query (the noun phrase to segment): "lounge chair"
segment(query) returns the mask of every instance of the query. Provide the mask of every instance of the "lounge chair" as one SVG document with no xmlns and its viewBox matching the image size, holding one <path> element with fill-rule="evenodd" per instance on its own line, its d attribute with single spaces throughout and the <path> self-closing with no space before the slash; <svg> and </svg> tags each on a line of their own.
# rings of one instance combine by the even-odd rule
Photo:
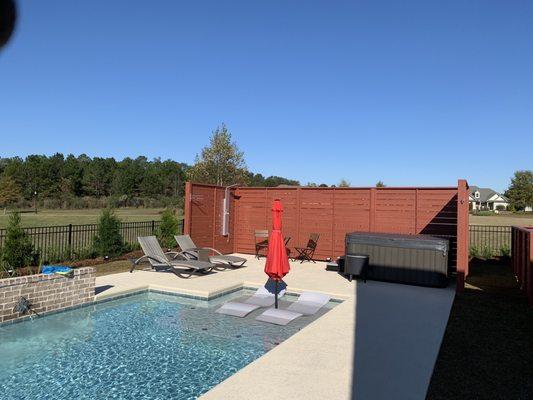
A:
<svg viewBox="0 0 533 400">
<path fill-rule="evenodd" d="M 275 295 L 263 286 L 258 289 L 255 293 L 243 302 L 227 302 L 215 312 L 238 317 L 243 318 L 251 312 L 262 307 L 269 307 L 275 304 Z M 278 299 L 282 297 L 285 293 L 285 289 L 283 289 L 278 292 Z"/>
<path fill-rule="evenodd" d="M 207 247 L 200 248 L 196 246 L 189 235 L 175 235 L 174 237 L 184 255 L 189 258 L 195 260 L 199 260 L 199 250 L 207 250 L 211 251 L 216 254 L 209 257 L 210 262 L 219 265 L 224 265 L 232 267 L 242 267 L 247 260 L 241 257 L 228 255 L 224 255 L 219 251 L 215 249 Z"/>
<path fill-rule="evenodd" d="M 301 260 L 301 264 L 305 261 L 310 261 L 314 263 L 313 257 L 317 246 L 320 235 L 316 233 L 311 233 L 307 245 L 304 247 L 295 247 L 295 249 L 298 253 L 298 256 L 294 259 Z"/>
<path fill-rule="evenodd" d="M 170 271 L 182 278 L 189 278 L 192 274 L 197 272 L 203 274 L 210 272 L 215 266 L 213 263 L 202 261 L 188 259 L 180 253 L 176 252 L 163 252 L 161 247 L 155 236 L 148 236 L 144 237 L 138 237 L 138 241 L 145 255 L 137 259 L 129 260 L 133 263 L 129 273 L 133 272 L 137 265 L 144 261 L 148 261 L 153 269 L 157 271 Z"/>
<path fill-rule="evenodd" d="M 330 301 L 330 296 L 323 294 L 312 292 L 304 292 L 299 296 L 298 300 L 293 303 L 286 309 L 276 309 L 272 308 L 268 310 L 256 317 L 257 320 L 271 323 L 279 325 L 286 325 L 295 319 L 304 315 L 312 315 L 317 312 Z"/>
</svg>

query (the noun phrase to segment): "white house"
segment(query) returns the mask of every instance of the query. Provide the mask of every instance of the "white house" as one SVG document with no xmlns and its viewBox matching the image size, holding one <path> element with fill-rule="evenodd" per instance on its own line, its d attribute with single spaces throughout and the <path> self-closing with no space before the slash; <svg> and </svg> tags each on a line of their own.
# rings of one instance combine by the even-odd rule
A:
<svg viewBox="0 0 533 400">
<path fill-rule="evenodd" d="M 507 210 L 509 204 L 509 200 L 503 195 L 489 188 L 480 188 L 476 186 L 471 186 L 469 190 L 469 202 L 470 210 L 487 210 L 494 211 Z"/>
</svg>

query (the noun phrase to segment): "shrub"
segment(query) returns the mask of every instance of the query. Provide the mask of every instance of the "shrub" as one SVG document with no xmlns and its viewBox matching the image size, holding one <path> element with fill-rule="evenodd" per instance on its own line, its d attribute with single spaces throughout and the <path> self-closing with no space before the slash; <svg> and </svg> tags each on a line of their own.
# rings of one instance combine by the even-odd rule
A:
<svg viewBox="0 0 533 400">
<path fill-rule="evenodd" d="M 83 248 L 79 250 L 74 251 L 72 257 L 73 260 L 83 260 L 95 258 L 97 255 L 95 251 L 92 247 L 88 247 L 90 248 Z"/>
<path fill-rule="evenodd" d="M 500 251 L 500 255 L 503 257 L 509 258 L 510 256 L 510 249 L 508 245 L 506 244 L 505 244 L 501 246 Z"/>
<path fill-rule="evenodd" d="M 20 214 L 16 212 L 10 215 L 6 231 L 6 236 L 2 252 L 2 261 L 6 263 L 13 268 L 19 268 L 30 265 L 34 258 L 34 247 L 28 235 L 21 227 L 21 219 Z"/>
<path fill-rule="evenodd" d="M 482 258 L 487 260 L 492 258 L 494 256 L 494 252 L 492 248 L 489 246 L 483 246 L 480 253 L 481 257 Z"/>
<path fill-rule="evenodd" d="M 106 256 L 113 257 L 122 254 L 125 248 L 123 238 L 120 232 L 121 222 L 111 209 L 107 208 L 103 210 L 99 219 L 97 233 L 93 240 L 93 248 L 96 254 L 100 256 Z"/>
<path fill-rule="evenodd" d="M 478 247 L 476 246 L 470 246 L 469 251 L 469 255 L 474 258 L 480 258 L 480 251 Z"/>
<path fill-rule="evenodd" d="M 494 214 L 494 212 L 492 211 L 478 211 L 474 212 L 474 215 L 481 216 L 493 216 Z"/>
<path fill-rule="evenodd" d="M 46 249 L 46 253 L 41 257 L 41 261 L 45 264 L 58 263 L 69 260 L 71 258 L 69 249 L 62 249 L 57 246 L 51 246 Z"/>
<path fill-rule="evenodd" d="M 167 208 L 162 214 L 160 226 L 157 235 L 160 242 L 163 247 L 169 248 L 174 247 L 175 243 L 174 236 L 179 233 L 179 222 L 175 215 L 175 210 Z"/>
</svg>

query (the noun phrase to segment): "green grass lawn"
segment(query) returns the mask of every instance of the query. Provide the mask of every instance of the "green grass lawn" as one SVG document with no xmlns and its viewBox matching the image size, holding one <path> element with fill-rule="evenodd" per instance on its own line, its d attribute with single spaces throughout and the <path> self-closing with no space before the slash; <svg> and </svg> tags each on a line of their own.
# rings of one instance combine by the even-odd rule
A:
<svg viewBox="0 0 533 400">
<path fill-rule="evenodd" d="M 514 225 L 521 226 L 533 226 L 533 216 L 532 212 L 527 214 L 496 214 L 488 216 L 469 215 L 469 221 L 470 225 L 485 225 L 506 226 L 510 226 Z"/>
<path fill-rule="evenodd" d="M 85 224 L 96 223 L 101 212 L 101 209 L 82 209 L 80 210 L 39 210 L 37 214 L 30 212 L 21 213 L 23 226 L 29 227 L 60 225 L 77 224 Z M 121 208 L 116 210 L 116 214 L 122 221 L 127 222 L 159 220 L 163 209 L 158 208 L 154 209 L 138 208 Z M 1 212 L 0 217 L 0 228 L 5 228 L 9 215 L 5 215 Z"/>
</svg>

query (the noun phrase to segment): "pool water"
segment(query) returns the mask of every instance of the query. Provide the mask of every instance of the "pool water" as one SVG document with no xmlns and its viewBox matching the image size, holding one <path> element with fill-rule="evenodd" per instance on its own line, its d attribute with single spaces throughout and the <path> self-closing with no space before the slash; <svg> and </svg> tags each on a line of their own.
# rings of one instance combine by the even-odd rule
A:
<svg viewBox="0 0 533 400">
<path fill-rule="evenodd" d="M 283 328 L 254 320 L 260 310 L 242 319 L 218 314 L 214 312 L 223 302 L 243 296 L 242 291 L 211 301 L 193 300 L 180 297 L 147 292 L 128 297 L 7 326 L 0 327 L 0 398 L 8 399 L 194 399 L 279 344 L 332 307 L 331 303 L 316 316 L 299 318 Z M 280 306 L 287 306 L 288 295 Z"/>
</svg>

